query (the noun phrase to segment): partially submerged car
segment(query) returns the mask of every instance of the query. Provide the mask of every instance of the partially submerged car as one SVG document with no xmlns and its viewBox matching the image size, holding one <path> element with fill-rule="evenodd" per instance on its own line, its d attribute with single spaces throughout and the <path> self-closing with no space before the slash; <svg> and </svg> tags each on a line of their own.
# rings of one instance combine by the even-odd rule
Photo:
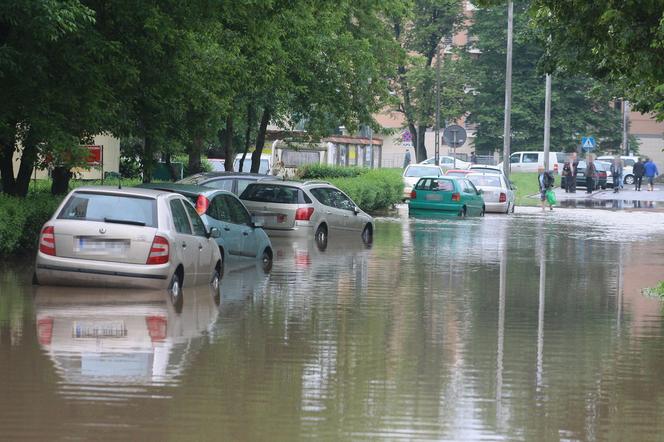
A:
<svg viewBox="0 0 664 442">
<path fill-rule="evenodd" d="M 220 236 L 219 228 L 208 230 L 192 204 L 183 195 L 151 189 L 96 187 L 83 187 L 70 192 L 41 231 L 34 280 L 36 284 L 167 289 L 175 306 L 182 304 L 182 287 L 210 283 L 216 288 L 219 284 L 222 261 L 215 239 Z"/>
<path fill-rule="evenodd" d="M 515 207 L 515 194 L 508 182 L 502 174 L 473 172 L 466 176 L 474 185 L 477 189 L 482 191 L 482 196 L 484 200 L 486 211 L 491 212 L 504 213 L 508 214 L 513 212 Z"/>
<path fill-rule="evenodd" d="M 408 204 L 410 215 L 416 215 L 418 211 L 444 213 L 457 215 L 461 217 L 470 216 L 483 216 L 485 212 L 485 204 L 480 191 L 475 188 L 471 181 L 465 178 L 443 177 L 430 176 L 421 178 L 412 190 Z"/>
</svg>

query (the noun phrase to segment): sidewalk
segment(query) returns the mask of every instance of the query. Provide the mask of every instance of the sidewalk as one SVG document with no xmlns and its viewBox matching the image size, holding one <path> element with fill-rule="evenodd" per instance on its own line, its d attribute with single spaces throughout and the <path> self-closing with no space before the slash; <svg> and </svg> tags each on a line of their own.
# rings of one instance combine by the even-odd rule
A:
<svg viewBox="0 0 664 442">
<path fill-rule="evenodd" d="M 556 200 L 561 201 L 572 200 L 576 201 L 581 200 L 611 200 L 634 201 L 641 201 L 664 202 L 664 188 L 660 185 L 656 185 L 653 191 L 647 191 L 647 185 L 642 186 L 642 191 L 635 191 L 632 186 L 626 185 L 623 190 L 616 193 L 610 188 L 593 192 L 590 194 L 586 193 L 585 188 L 578 188 L 576 193 L 567 193 L 561 188 L 555 188 Z"/>
</svg>

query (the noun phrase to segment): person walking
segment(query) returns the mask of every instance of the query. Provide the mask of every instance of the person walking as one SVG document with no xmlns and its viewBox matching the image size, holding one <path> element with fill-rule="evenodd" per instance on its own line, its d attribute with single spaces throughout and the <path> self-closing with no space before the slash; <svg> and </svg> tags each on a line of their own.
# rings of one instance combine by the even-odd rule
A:
<svg viewBox="0 0 664 442">
<path fill-rule="evenodd" d="M 542 211 L 545 211 L 545 207 L 547 203 L 548 202 L 549 206 L 550 210 L 553 210 L 553 206 L 551 202 L 549 202 L 547 197 L 547 193 L 553 186 L 554 179 L 550 172 L 545 171 L 543 167 L 538 167 L 538 180 L 539 186 Z"/>
<path fill-rule="evenodd" d="M 562 176 L 564 180 L 564 185 L 565 191 L 566 193 L 570 193 L 572 188 L 572 166 L 570 160 L 566 160 L 564 164 L 562 171 Z"/>
<path fill-rule="evenodd" d="M 589 156 L 587 161 L 586 176 L 586 193 L 591 194 L 593 191 L 596 183 L 597 171 L 592 156 Z"/>
<path fill-rule="evenodd" d="M 477 157 L 475 153 L 475 151 L 472 151 L 470 156 L 470 160 L 471 164 L 477 164 Z"/>
<path fill-rule="evenodd" d="M 613 177 L 613 181 L 614 193 L 618 193 L 622 187 L 623 173 L 623 166 L 621 158 L 617 155 L 610 167 L 610 171 Z"/>
<path fill-rule="evenodd" d="M 633 167 L 633 171 L 635 182 L 634 181 L 635 187 L 635 191 L 640 191 L 643 177 L 645 172 L 644 164 L 639 157 Z"/>
<path fill-rule="evenodd" d="M 577 158 L 577 156 L 576 152 L 574 152 L 570 155 L 570 159 L 571 175 L 570 174 L 571 183 L 570 192 L 572 193 L 576 193 L 576 186 L 577 172 L 579 161 Z"/>
<path fill-rule="evenodd" d="M 403 168 L 405 169 L 411 162 L 411 155 L 409 149 L 406 149 L 406 150 L 403 163 Z"/>
<path fill-rule="evenodd" d="M 657 167 L 653 161 L 649 158 L 647 158 L 644 166 L 645 172 L 644 170 L 644 175 L 647 179 L 648 183 L 648 191 L 654 191 L 654 181 L 655 177 L 659 175 Z"/>
</svg>

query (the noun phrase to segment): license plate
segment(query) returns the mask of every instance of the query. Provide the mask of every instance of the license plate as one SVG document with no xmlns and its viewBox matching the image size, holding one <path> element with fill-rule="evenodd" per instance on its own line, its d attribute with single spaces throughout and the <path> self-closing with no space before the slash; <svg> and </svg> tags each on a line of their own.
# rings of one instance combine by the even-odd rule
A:
<svg viewBox="0 0 664 442">
<path fill-rule="evenodd" d="M 426 194 L 425 199 L 425 200 L 430 201 L 442 201 L 443 197 L 442 195 L 438 194 Z"/>
<path fill-rule="evenodd" d="M 80 237 L 77 240 L 76 251 L 83 252 L 110 254 L 123 254 L 129 247 L 129 240 L 102 240 L 90 238 Z"/>
<path fill-rule="evenodd" d="M 123 338 L 127 336 L 127 329 L 123 320 L 118 320 L 116 321 L 75 321 L 72 327 L 72 337 L 78 339 L 85 339 L 114 338 Z"/>
<path fill-rule="evenodd" d="M 579 177 L 583 177 L 586 175 L 583 173 L 578 173 L 577 176 Z"/>
</svg>

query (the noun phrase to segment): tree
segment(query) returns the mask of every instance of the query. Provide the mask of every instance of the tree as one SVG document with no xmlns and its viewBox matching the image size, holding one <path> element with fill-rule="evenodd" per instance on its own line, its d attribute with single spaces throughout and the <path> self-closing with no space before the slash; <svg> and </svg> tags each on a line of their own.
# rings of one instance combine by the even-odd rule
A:
<svg viewBox="0 0 664 442">
<path fill-rule="evenodd" d="M 394 37 L 400 43 L 405 55 L 398 67 L 394 87 L 400 100 L 397 109 L 404 114 L 412 138 L 416 144 L 416 161 L 421 161 L 428 158 L 423 137 L 427 127 L 431 126 L 435 113 L 435 74 L 434 70 L 436 59 L 445 48 L 440 41 L 446 37 L 451 37 L 458 29 L 463 18 L 462 9 L 463 2 L 456 0 L 415 0 L 407 5 L 411 8 L 408 13 L 392 17 Z M 442 72 L 443 90 L 447 90 L 448 96 L 441 97 L 441 110 L 446 119 L 452 120 L 463 115 L 463 105 L 459 105 L 459 101 L 468 98 L 464 92 L 465 81 L 460 68 L 454 65 L 460 63 L 458 57 L 444 58 Z"/>
<path fill-rule="evenodd" d="M 611 150 L 619 148 L 621 137 L 621 123 L 620 112 L 610 106 L 613 95 L 611 89 L 585 76 L 572 73 L 563 69 L 553 71 L 551 129 L 550 133 L 552 150 L 571 151 L 576 149 L 582 135 L 592 135 L 598 138 L 601 150 Z M 502 146 L 503 129 L 506 37 L 506 9 L 503 5 L 476 10 L 470 33 L 477 38 L 475 44 L 482 54 L 472 62 L 469 77 L 476 96 L 471 109 L 470 122 L 478 124 L 475 145 L 476 151 L 491 154 Z M 545 89 L 540 60 L 545 59 L 544 39 L 539 31 L 531 27 L 528 13 L 529 1 L 515 2 L 513 61 L 512 150 L 541 150 L 543 143 L 544 109 Z"/>
<path fill-rule="evenodd" d="M 635 109 L 645 112 L 655 112 L 659 119 L 664 119 L 664 33 L 661 2 L 590 2 L 582 0 L 533 0 L 531 7 L 535 25 L 551 37 L 549 66 L 560 66 L 570 71 L 588 74 L 614 87 L 626 98 L 633 102 Z"/>
</svg>

